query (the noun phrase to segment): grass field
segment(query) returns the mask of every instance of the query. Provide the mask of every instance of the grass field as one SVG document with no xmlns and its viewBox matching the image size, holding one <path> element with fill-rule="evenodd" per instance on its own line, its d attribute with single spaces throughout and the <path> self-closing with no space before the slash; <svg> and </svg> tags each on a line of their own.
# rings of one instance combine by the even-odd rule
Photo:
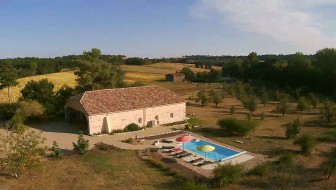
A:
<svg viewBox="0 0 336 190">
<path fill-rule="evenodd" d="M 242 107 L 241 103 L 236 99 L 227 97 L 216 108 L 212 103 L 204 107 L 190 100 L 187 107 L 187 114 L 194 114 L 194 118 L 198 119 L 202 127 L 196 129 L 192 132 L 195 132 L 217 141 L 254 153 L 262 154 L 271 158 L 277 158 L 277 156 L 286 152 L 290 152 L 296 155 L 296 164 L 301 168 L 297 172 L 293 174 L 294 186 L 298 189 L 319 189 L 323 187 L 326 189 L 332 189 L 336 188 L 336 179 L 328 181 L 324 180 L 326 176 L 320 171 L 320 166 L 324 159 L 325 153 L 335 146 L 335 142 L 319 142 L 313 151 L 312 155 L 308 157 L 299 154 L 300 147 L 293 145 L 293 140 L 287 140 L 285 137 L 286 124 L 293 121 L 298 117 L 301 122 L 301 134 L 309 134 L 318 139 L 327 132 L 335 132 L 336 128 L 331 126 L 325 126 L 320 123 L 319 118 L 319 109 L 314 109 L 301 113 L 295 110 L 295 102 L 290 105 L 292 111 L 284 117 L 280 114 L 274 112 L 276 102 L 271 102 L 265 106 L 260 104 L 253 115 L 253 119 L 258 120 L 260 124 L 251 136 L 243 137 L 227 137 L 217 125 L 218 118 L 233 117 L 243 119 L 247 118 L 248 111 Z M 256 178 L 251 181 L 251 177 L 244 178 L 251 185 L 256 183 L 271 185 L 270 181 L 263 178 Z M 239 189 L 252 188 L 249 185 L 245 186 L 243 181 L 240 185 L 233 186 L 232 189 Z M 237 109 L 235 114 L 231 117 L 229 109 L 233 104 Z M 234 140 L 241 140 L 244 144 L 236 143 Z M 261 113 L 266 115 L 265 119 L 261 119 Z"/>
<path fill-rule="evenodd" d="M 195 68 L 190 64 L 183 64 L 159 63 L 154 64 L 142 66 L 122 65 L 122 69 L 126 72 L 125 81 L 129 83 L 133 83 L 137 81 L 142 82 L 149 85 L 152 84 L 159 84 L 163 83 L 163 86 L 174 89 L 180 89 L 181 86 L 187 87 L 187 89 L 193 88 L 195 86 L 188 84 L 180 83 L 176 85 L 169 82 L 164 82 L 165 74 L 170 73 L 174 73 L 180 70 L 186 66 L 190 67 L 194 71 L 204 71 L 207 69 Z M 76 77 L 72 71 L 68 72 L 64 72 L 33 76 L 24 78 L 21 78 L 17 81 L 20 83 L 16 86 L 10 88 L 11 99 L 14 103 L 18 100 L 21 95 L 20 91 L 25 85 L 28 81 L 33 80 L 37 81 L 46 78 L 50 81 L 54 83 L 56 91 L 63 85 L 68 85 L 72 87 L 76 85 Z M 2 89 L 4 90 L 0 90 L 0 103 L 4 103 L 8 102 L 7 93 L 7 89 Z"/>
<path fill-rule="evenodd" d="M 36 81 L 47 78 L 50 81 L 54 83 L 55 87 L 55 89 L 59 89 L 62 85 L 67 85 L 73 87 L 77 84 L 76 83 L 75 79 L 76 77 L 73 72 L 62 72 L 58 73 L 55 73 L 43 75 L 39 75 L 28 77 L 18 79 L 19 84 L 15 87 L 11 87 L 10 90 L 11 100 L 14 102 L 18 100 L 21 95 L 21 89 L 24 88 L 25 84 L 31 80 L 35 80 Z M 4 89 L 0 91 L 0 103 L 6 103 L 8 102 L 7 93 L 7 89 Z"/>
<path fill-rule="evenodd" d="M 99 153 L 91 152 L 81 157 L 76 155 L 72 156 L 68 156 L 60 160 L 48 160 L 43 163 L 43 167 L 30 172 L 26 175 L 22 175 L 19 179 L 7 179 L 0 177 L 0 188 L 30 190 L 30 189 L 43 190 L 48 189 L 52 190 L 65 189 L 86 189 L 91 190 L 110 189 L 123 190 L 125 189 L 134 190 L 177 189 L 178 187 L 178 181 L 168 173 L 152 167 L 138 158 L 135 151 L 116 151 L 118 152 L 106 153 Z"/>
</svg>

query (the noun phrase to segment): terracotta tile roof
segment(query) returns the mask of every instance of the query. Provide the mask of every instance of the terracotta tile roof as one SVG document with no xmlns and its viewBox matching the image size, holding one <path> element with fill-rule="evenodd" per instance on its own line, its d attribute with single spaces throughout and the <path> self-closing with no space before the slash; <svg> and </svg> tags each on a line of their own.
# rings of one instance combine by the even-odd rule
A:
<svg viewBox="0 0 336 190">
<path fill-rule="evenodd" d="M 88 115 L 92 115 L 96 114 L 116 112 L 121 111 L 138 109 L 172 104 L 186 102 L 184 100 L 172 91 L 168 89 L 158 86 L 144 86 L 140 87 L 134 87 L 124 88 L 108 89 L 91 91 L 87 91 L 83 93 L 72 96 L 69 101 L 79 101 L 83 107 L 86 111 Z"/>
</svg>

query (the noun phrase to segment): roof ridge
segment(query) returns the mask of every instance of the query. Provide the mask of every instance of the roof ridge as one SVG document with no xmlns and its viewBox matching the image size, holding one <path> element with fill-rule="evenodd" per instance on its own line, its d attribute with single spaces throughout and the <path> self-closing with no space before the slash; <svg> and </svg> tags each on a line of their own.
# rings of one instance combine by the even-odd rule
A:
<svg viewBox="0 0 336 190">
<path fill-rule="evenodd" d="M 131 88 L 137 88 L 152 87 L 159 87 L 163 88 L 162 86 L 156 85 L 147 85 L 143 86 L 139 86 L 131 87 L 115 88 L 110 88 L 102 89 L 92 90 L 86 91 L 83 93 L 90 92 L 105 91 L 112 90 L 128 89 Z"/>
<path fill-rule="evenodd" d="M 179 96 L 173 91 L 167 88 L 157 85 L 146 85 L 148 86 L 133 87 L 123 88 L 105 89 L 90 91 L 86 91 L 81 94 L 80 98 L 77 98 L 77 100 L 83 107 L 89 115 L 101 113 L 108 113 L 117 111 L 137 109 L 142 108 L 159 106 L 180 103 L 185 102 L 185 100 Z"/>
</svg>

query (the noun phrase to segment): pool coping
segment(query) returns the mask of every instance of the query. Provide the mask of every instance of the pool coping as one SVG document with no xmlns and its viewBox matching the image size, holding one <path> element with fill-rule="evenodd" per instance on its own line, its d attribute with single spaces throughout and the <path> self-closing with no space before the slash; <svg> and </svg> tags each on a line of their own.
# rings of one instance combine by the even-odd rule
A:
<svg viewBox="0 0 336 190">
<path fill-rule="evenodd" d="M 192 140 L 200 140 L 205 141 L 210 143 L 221 147 L 225 149 L 228 149 L 232 151 L 236 152 L 236 154 L 233 154 L 233 155 L 222 158 L 219 160 L 215 160 L 209 157 L 205 157 L 208 159 L 210 159 L 214 162 L 220 162 L 225 161 L 230 159 L 241 155 L 247 153 L 247 151 L 241 150 L 243 151 L 232 149 L 234 148 L 224 146 L 219 143 L 211 142 L 206 139 L 202 138 L 195 138 Z M 198 154 L 198 155 L 203 157 L 204 156 L 200 154 L 189 149 L 187 149 L 188 151 L 193 153 Z M 195 137 L 195 136 L 190 134 L 190 136 Z"/>
</svg>

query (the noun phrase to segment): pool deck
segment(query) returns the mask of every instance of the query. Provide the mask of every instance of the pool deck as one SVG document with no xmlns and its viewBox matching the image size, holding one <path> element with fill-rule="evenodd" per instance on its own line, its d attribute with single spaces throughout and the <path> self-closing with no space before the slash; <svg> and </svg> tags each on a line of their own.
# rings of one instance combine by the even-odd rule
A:
<svg viewBox="0 0 336 190">
<path fill-rule="evenodd" d="M 187 133 L 186 131 L 186 134 L 188 134 L 196 139 L 206 140 L 207 141 L 223 147 L 226 148 L 239 152 L 238 154 L 219 162 L 214 162 L 214 163 L 199 167 L 194 165 L 188 162 L 190 162 L 190 161 L 198 158 L 202 158 L 205 160 L 209 160 L 209 158 L 205 158 L 203 155 L 194 153 L 195 152 L 189 151 L 194 155 L 178 159 L 179 158 L 176 159 L 180 164 L 193 170 L 197 172 L 203 173 L 206 177 L 210 177 L 212 175 L 211 171 L 219 164 L 224 164 L 228 163 L 237 164 L 243 164 L 245 169 L 247 170 L 252 168 L 259 163 L 264 162 L 265 158 L 261 155 L 251 153 L 238 148 L 221 143 L 205 137 L 203 136 L 192 133 Z M 174 140 L 177 139 L 172 137 L 167 140 L 173 140 L 173 143 L 163 143 L 161 142 L 156 144 L 156 147 L 160 148 L 163 146 L 173 146 L 182 148 L 182 146 L 178 144 L 180 143 Z M 167 157 L 172 157 L 168 154 L 162 153 L 163 155 Z"/>
</svg>

